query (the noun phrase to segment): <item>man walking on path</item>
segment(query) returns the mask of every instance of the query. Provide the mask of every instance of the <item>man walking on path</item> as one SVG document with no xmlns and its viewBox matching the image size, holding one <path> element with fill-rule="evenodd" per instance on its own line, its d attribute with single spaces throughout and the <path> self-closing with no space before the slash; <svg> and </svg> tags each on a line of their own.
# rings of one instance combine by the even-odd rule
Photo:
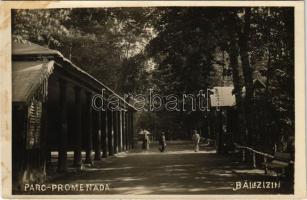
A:
<svg viewBox="0 0 307 200">
<path fill-rule="evenodd" d="M 162 132 L 159 142 L 159 143 L 161 147 L 158 149 L 162 152 L 166 151 L 165 150 L 166 145 L 166 141 L 164 132 Z"/>
<path fill-rule="evenodd" d="M 195 131 L 194 129 L 192 138 L 194 146 L 194 151 L 197 152 L 199 151 L 199 146 L 200 136 L 197 131 L 196 129 Z"/>
</svg>

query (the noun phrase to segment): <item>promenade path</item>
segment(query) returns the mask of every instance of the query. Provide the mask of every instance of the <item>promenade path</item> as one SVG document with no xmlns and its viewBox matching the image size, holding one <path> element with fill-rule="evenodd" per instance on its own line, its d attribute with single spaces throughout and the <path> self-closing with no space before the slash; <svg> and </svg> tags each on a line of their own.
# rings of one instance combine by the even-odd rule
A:
<svg viewBox="0 0 307 200">
<path fill-rule="evenodd" d="M 81 171 L 73 171 L 62 176 L 55 177 L 49 182 L 56 184 L 108 184 L 110 190 L 106 191 L 86 192 L 79 192 L 86 194 L 124 194 L 139 195 L 162 194 L 171 194 L 175 195 L 184 194 L 190 195 L 197 194 L 266 194 L 287 193 L 291 192 L 290 184 L 284 181 L 280 181 L 280 188 L 271 189 L 242 189 L 234 191 L 237 182 L 241 182 L 243 186 L 244 181 L 251 182 L 267 181 L 272 182 L 281 180 L 273 176 L 265 175 L 263 170 L 251 168 L 248 164 L 243 164 L 239 161 L 238 156 L 226 155 L 217 155 L 212 147 L 201 145 L 201 150 L 197 153 L 193 151 L 191 142 L 187 141 L 176 141 L 168 143 L 166 152 L 159 152 L 157 144 L 152 144 L 150 150 L 146 152 L 141 151 L 139 143 L 136 150 L 126 153 L 122 153 L 97 162 L 91 167 L 86 167 Z M 74 190 L 73 192 L 65 192 L 68 194 L 77 194 Z"/>
</svg>

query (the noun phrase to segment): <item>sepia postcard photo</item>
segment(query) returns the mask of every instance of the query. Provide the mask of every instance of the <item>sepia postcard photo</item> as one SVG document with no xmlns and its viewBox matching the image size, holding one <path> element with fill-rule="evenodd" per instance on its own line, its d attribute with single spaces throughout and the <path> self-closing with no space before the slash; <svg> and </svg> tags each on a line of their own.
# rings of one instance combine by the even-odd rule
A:
<svg viewBox="0 0 307 200">
<path fill-rule="evenodd" d="M 304 15 L 304 1 L 179 1 L 153 2 L 149 1 L 101 2 L 71 1 L 47 2 L 5 1 L 1 4 L 1 107 L 1 169 L 3 198 L 151 198 L 155 199 L 196 198 L 302 198 L 306 196 L 305 94 Z"/>
</svg>

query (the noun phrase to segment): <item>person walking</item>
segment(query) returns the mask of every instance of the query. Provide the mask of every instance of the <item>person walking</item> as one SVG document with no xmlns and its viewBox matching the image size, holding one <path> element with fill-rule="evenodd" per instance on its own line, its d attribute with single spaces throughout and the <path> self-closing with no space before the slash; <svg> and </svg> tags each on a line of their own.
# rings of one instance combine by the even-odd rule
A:
<svg viewBox="0 0 307 200">
<path fill-rule="evenodd" d="M 143 135 L 142 144 L 142 150 L 145 151 L 147 147 L 147 142 L 146 137 L 147 136 Z"/>
<path fill-rule="evenodd" d="M 149 138 L 150 132 L 144 129 L 141 129 L 140 133 L 138 134 L 142 136 L 142 150 L 144 151 L 149 150 L 150 139 Z"/>
<path fill-rule="evenodd" d="M 162 132 L 159 142 L 160 146 L 159 150 L 162 152 L 164 152 L 166 147 L 166 141 L 165 134 L 166 133 Z"/>
<path fill-rule="evenodd" d="M 145 140 L 146 150 L 149 150 L 150 139 L 149 138 L 149 133 L 150 132 L 146 131 L 144 136 Z"/>
<path fill-rule="evenodd" d="M 194 130 L 193 133 L 192 139 L 194 147 L 194 151 L 197 152 L 199 151 L 199 148 L 200 136 L 197 131 L 198 130 Z"/>
</svg>

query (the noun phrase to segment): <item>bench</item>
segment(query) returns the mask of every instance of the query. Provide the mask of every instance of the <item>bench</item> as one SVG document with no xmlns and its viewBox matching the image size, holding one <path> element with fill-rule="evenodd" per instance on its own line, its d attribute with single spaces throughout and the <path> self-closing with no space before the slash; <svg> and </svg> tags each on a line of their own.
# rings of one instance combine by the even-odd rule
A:
<svg viewBox="0 0 307 200">
<path fill-rule="evenodd" d="M 291 167 L 290 165 L 292 164 L 291 157 L 290 153 L 276 152 L 275 151 L 274 158 L 269 162 L 267 162 L 265 157 L 265 161 L 263 164 L 265 168 L 265 173 L 267 174 L 269 169 L 271 169 L 275 171 L 277 174 L 279 171 L 281 176 L 286 176 L 290 174 L 286 174 L 286 170 L 290 168 Z"/>
</svg>

